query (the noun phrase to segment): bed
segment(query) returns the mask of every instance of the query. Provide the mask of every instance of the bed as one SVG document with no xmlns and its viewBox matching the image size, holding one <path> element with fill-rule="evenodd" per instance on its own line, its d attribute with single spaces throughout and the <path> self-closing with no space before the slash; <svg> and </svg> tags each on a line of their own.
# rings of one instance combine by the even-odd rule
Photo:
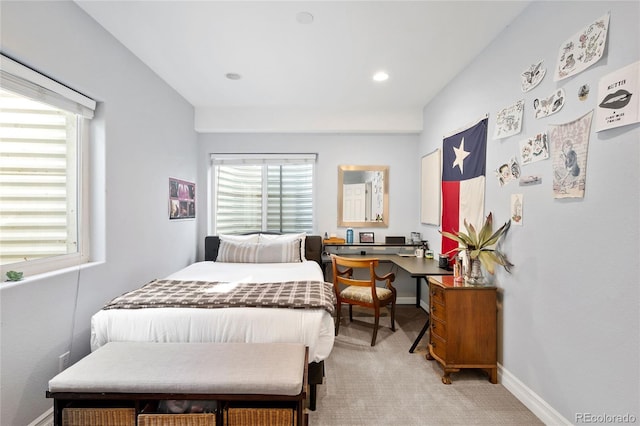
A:
<svg viewBox="0 0 640 426">
<path fill-rule="evenodd" d="M 115 298 L 91 318 L 91 351 L 95 350 L 111 341 L 166 342 L 246 342 L 250 343 L 283 342 L 304 343 L 309 349 L 310 408 L 315 409 L 316 385 L 321 383 L 324 375 L 324 361 L 329 355 L 334 345 L 334 324 L 332 315 L 335 298 L 331 284 L 324 282 L 321 257 L 322 245 L 321 237 L 289 234 L 279 235 L 261 233 L 248 236 L 209 236 L 205 238 L 205 260 L 193 264 L 162 279 L 153 281 L 140 288 Z M 289 291 L 286 303 L 281 295 Z M 159 302 L 159 294 L 167 297 Z"/>
</svg>

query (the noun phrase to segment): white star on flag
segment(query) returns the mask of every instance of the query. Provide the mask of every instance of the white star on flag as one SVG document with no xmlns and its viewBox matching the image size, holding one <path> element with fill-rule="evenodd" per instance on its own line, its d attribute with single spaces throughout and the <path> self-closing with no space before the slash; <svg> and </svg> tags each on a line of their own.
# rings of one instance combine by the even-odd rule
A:
<svg viewBox="0 0 640 426">
<path fill-rule="evenodd" d="M 462 138 L 459 148 L 453 147 L 455 154 L 456 157 L 453 163 L 452 168 L 459 167 L 461 174 L 463 174 L 464 160 L 466 157 L 470 155 L 470 152 L 464 150 L 464 138 Z"/>
</svg>

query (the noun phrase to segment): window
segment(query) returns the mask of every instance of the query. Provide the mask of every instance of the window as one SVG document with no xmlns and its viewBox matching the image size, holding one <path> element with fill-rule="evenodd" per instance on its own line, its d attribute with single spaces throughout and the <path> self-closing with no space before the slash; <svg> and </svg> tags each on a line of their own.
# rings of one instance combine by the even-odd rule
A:
<svg viewBox="0 0 640 426">
<path fill-rule="evenodd" d="M 84 206 L 87 196 L 84 175 L 88 138 L 88 124 L 95 108 L 95 102 L 6 57 L 1 55 L 0 84 L 0 262 L 3 277 L 7 270 L 21 271 L 28 275 L 54 270 L 88 261 L 88 230 L 87 210 Z"/>
<path fill-rule="evenodd" d="M 269 155 L 265 154 L 247 155 L 213 155 L 212 156 L 213 171 L 212 176 L 214 223 L 214 234 L 268 231 L 285 233 L 302 232 L 313 232 L 313 190 L 315 154 Z"/>
</svg>

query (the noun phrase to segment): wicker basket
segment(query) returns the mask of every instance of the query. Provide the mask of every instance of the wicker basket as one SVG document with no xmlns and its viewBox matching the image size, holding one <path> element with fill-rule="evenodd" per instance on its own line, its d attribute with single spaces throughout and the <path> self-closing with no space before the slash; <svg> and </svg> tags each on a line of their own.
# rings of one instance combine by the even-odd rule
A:
<svg viewBox="0 0 640 426">
<path fill-rule="evenodd" d="M 216 416 L 212 413 L 195 413 L 193 414 L 142 414 L 138 415 L 138 426 L 216 426 Z"/>
<path fill-rule="evenodd" d="M 136 424 L 136 414 L 134 408 L 64 408 L 62 414 L 62 425 L 65 426 L 135 426 Z"/>
<path fill-rule="evenodd" d="M 230 408 L 224 411 L 224 426 L 296 426 L 295 410 L 283 408 Z"/>
</svg>

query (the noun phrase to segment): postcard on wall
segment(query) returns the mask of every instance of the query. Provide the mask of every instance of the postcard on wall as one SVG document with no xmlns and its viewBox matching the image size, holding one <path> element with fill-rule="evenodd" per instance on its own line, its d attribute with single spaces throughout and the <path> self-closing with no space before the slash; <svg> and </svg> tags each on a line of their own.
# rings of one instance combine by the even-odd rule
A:
<svg viewBox="0 0 640 426">
<path fill-rule="evenodd" d="M 526 176 L 522 176 L 519 181 L 519 186 L 528 186 L 537 185 L 542 183 L 542 177 L 538 175 L 528 175 Z"/>
<path fill-rule="evenodd" d="M 579 87 L 578 92 L 578 98 L 580 101 L 584 101 L 587 99 L 590 92 L 590 87 L 588 84 L 584 84 Z"/>
<path fill-rule="evenodd" d="M 593 110 L 583 116 L 569 123 L 558 125 L 550 125 L 549 140 L 551 148 L 553 176 L 553 186 L 554 198 L 583 198 L 584 194 L 586 178 L 586 168 L 589 137 Z"/>
<path fill-rule="evenodd" d="M 565 98 L 565 93 L 564 89 L 560 88 L 548 97 L 543 99 L 538 99 L 538 98 L 533 101 L 533 105 L 535 114 L 535 118 L 538 119 L 551 115 L 557 112 L 564 106 Z"/>
<path fill-rule="evenodd" d="M 195 218 L 195 183 L 185 181 L 173 178 L 169 178 L 169 217 L 171 220 L 176 219 L 190 219 Z"/>
<path fill-rule="evenodd" d="M 596 119 L 596 131 L 600 131 L 640 122 L 640 60 L 605 76 L 600 79 L 598 89 L 598 105 Z"/>
<path fill-rule="evenodd" d="M 543 132 L 544 133 L 539 133 L 532 137 L 520 142 L 520 159 L 523 166 L 535 162 L 547 159 L 549 158 L 549 154 L 547 134 Z"/>
<path fill-rule="evenodd" d="M 602 56 L 605 49 L 610 15 L 607 13 L 580 31 L 564 42 L 559 50 L 555 72 L 554 81 L 558 81 L 581 72 L 598 61 Z"/>
<path fill-rule="evenodd" d="M 514 135 L 521 132 L 522 120 L 524 108 L 524 100 L 519 100 L 514 104 L 501 110 L 497 115 L 494 135 L 494 139 L 499 139 Z"/>
<path fill-rule="evenodd" d="M 521 84 L 522 92 L 527 92 L 531 90 L 537 86 L 541 82 L 544 77 L 546 73 L 546 68 L 542 67 L 543 59 L 536 64 L 533 64 L 526 70 L 521 74 L 522 80 Z"/>
<path fill-rule="evenodd" d="M 511 221 L 513 225 L 522 226 L 523 212 L 523 194 L 511 194 Z"/>
<path fill-rule="evenodd" d="M 505 185 L 512 181 L 519 179 L 521 174 L 521 170 L 519 164 L 515 158 L 511 158 L 508 163 L 504 163 L 498 167 L 495 171 L 496 176 L 501 186 Z"/>
</svg>

